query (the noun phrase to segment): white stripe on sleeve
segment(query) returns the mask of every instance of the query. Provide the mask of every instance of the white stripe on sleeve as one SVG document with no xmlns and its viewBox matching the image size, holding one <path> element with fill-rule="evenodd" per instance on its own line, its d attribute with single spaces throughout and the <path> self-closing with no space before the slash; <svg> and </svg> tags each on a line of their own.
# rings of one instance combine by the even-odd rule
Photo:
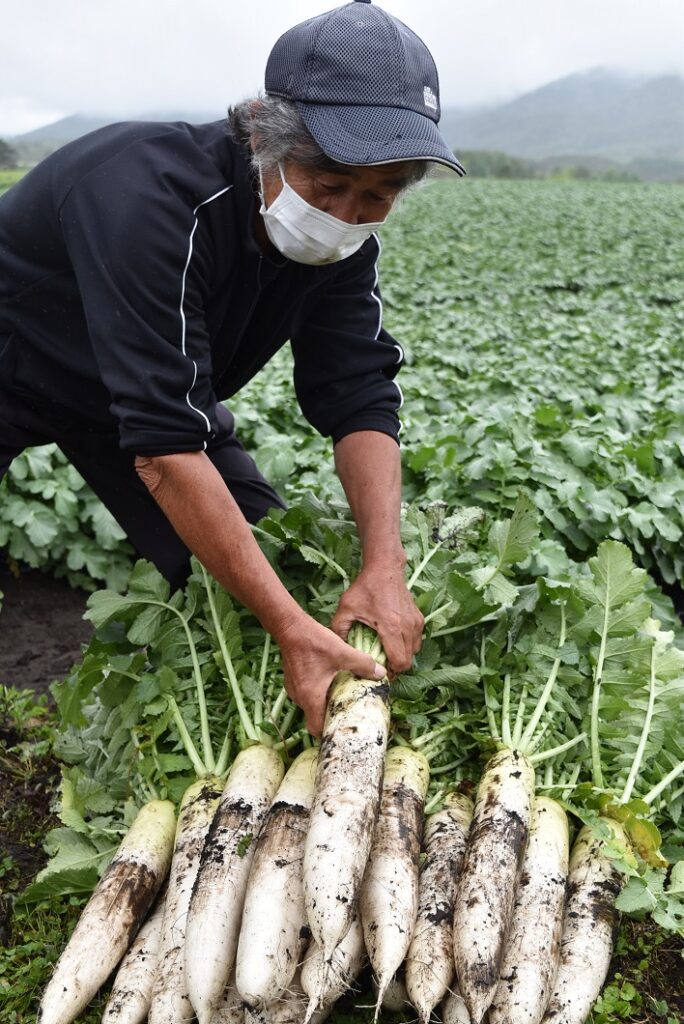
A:
<svg viewBox="0 0 684 1024">
<path fill-rule="evenodd" d="M 229 191 L 233 186 L 229 185 L 197 205 L 193 211 L 194 223 L 190 233 L 188 245 L 188 253 L 182 277 L 182 282 L 180 304 L 181 332 L 181 347 L 183 355 L 190 359 L 194 369 L 193 379 L 186 395 L 186 401 L 189 407 L 204 419 L 208 433 L 212 429 L 208 418 L 201 410 L 194 406 L 190 398 L 190 393 L 195 385 L 197 378 L 197 363 L 187 355 L 186 346 L 186 319 L 184 309 L 187 273 L 193 253 L 193 239 L 198 223 L 198 209 Z M 206 450 L 206 440 L 203 446 Z"/>
</svg>

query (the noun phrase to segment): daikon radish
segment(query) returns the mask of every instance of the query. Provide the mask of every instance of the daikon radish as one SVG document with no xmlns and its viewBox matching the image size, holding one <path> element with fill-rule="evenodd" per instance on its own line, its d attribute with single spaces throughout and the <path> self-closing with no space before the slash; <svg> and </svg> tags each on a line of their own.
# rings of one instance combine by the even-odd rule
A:
<svg viewBox="0 0 684 1024">
<path fill-rule="evenodd" d="M 154 800 L 143 806 L 84 909 L 65 949 L 59 959 L 43 996 L 38 1015 L 39 1024 L 69 1024 L 79 1015 L 124 956 L 167 875 L 171 858 L 175 820 L 173 806 L 170 802 Z"/>
</svg>

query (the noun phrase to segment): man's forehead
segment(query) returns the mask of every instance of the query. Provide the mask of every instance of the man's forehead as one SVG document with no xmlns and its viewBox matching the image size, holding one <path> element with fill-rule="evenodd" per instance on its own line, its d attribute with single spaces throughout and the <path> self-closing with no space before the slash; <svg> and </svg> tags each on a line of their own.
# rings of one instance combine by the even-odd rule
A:
<svg viewBox="0 0 684 1024">
<path fill-rule="evenodd" d="M 345 175 L 358 180 L 364 178 L 388 185 L 400 185 L 406 182 L 410 176 L 410 163 L 402 161 L 384 164 L 368 165 L 357 165 L 343 164 L 331 162 L 329 173 Z"/>
</svg>

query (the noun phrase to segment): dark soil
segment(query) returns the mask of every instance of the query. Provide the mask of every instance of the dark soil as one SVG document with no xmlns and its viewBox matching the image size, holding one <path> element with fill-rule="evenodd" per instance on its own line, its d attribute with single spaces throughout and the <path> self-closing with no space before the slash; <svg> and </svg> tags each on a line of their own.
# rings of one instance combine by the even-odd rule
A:
<svg viewBox="0 0 684 1024">
<path fill-rule="evenodd" d="M 36 570 L 9 568 L 3 564 L 0 568 L 0 590 L 4 595 L 0 609 L 0 683 L 20 689 L 29 688 L 39 693 L 47 693 L 50 682 L 64 678 L 81 655 L 81 645 L 88 642 L 92 634 L 92 626 L 82 618 L 88 594 L 83 591 L 72 589 L 65 580 L 57 580 Z"/>
<path fill-rule="evenodd" d="M 0 591 L 4 595 L 0 608 L 0 685 L 33 691 L 49 698 L 49 684 L 66 676 L 92 634 L 92 626 L 82 618 L 88 596 L 86 592 L 71 589 L 66 581 L 54 579 L 36 570 L 9 568 L 4 564 L 0 568 Z M 0 947 L 10 942 L 11 894 L 20 892 L 44 865 L 47 858 L 41 843 L 46 832 L 57 824 L 50 811 L 59 784 L 59 767 L 48 751 L 27 755 L 24 747 L 37 741 L 40 752 L 41 718 L 26 722 L 21 729 L 10 719 L 0 701 L 0 863 Z"/>
</svg>

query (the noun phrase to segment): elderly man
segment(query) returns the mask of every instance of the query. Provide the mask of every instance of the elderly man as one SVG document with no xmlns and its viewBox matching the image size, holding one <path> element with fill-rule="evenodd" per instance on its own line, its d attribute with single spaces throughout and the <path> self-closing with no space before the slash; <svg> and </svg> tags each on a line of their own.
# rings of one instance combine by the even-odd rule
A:
<svg viewBox="0 0 684 1024">
<path fill-rule="evenodd" d="M 355 1 L 295 26 L 278 40 L 268 60 L 264 96 L 233 107 L 227 124 L 125 123 L 98 130 L 51 155 L 0 200 L 0 477 L 24 447 L 55 441 L 119 521 L 140 554 L 152 560 L 175 587 L 184 583 L 191 551 L 232 594 L 250 608 L 281 647 L 287 691 L 304 710 L 312 733 L 321 732 L 327 690 L 336 671 L 345 669 L 361 675 L 383 674 L 370 657 L 343 643 L 353 619 L 377 628 L 394 674 L 407 669 L 421 642 L 422 619 L 406 588 L 399 530 L 400 478 L 397 411 L 402 397 L 393 379 L 402 362 L 402 350 L 383 328 L 377 270 L 379 229 L 401 191 L 422 177 L 431 160 L 463 172 L 439 133 L 438 77 L 429 51 L 415 34 L 376 5 Z M 233 418 L 221 402 L 236 393 L 290 339 L 294 356 L 296 397 L 312 426 L 333 440 L 335 464 L 357 524 L 363 549 L 363 570 L 342 598 L 330 630 L 310 619 L 284 589 L 254 540 L 248 524 L 282 503 L 235 436 Z"/>
</svg>

